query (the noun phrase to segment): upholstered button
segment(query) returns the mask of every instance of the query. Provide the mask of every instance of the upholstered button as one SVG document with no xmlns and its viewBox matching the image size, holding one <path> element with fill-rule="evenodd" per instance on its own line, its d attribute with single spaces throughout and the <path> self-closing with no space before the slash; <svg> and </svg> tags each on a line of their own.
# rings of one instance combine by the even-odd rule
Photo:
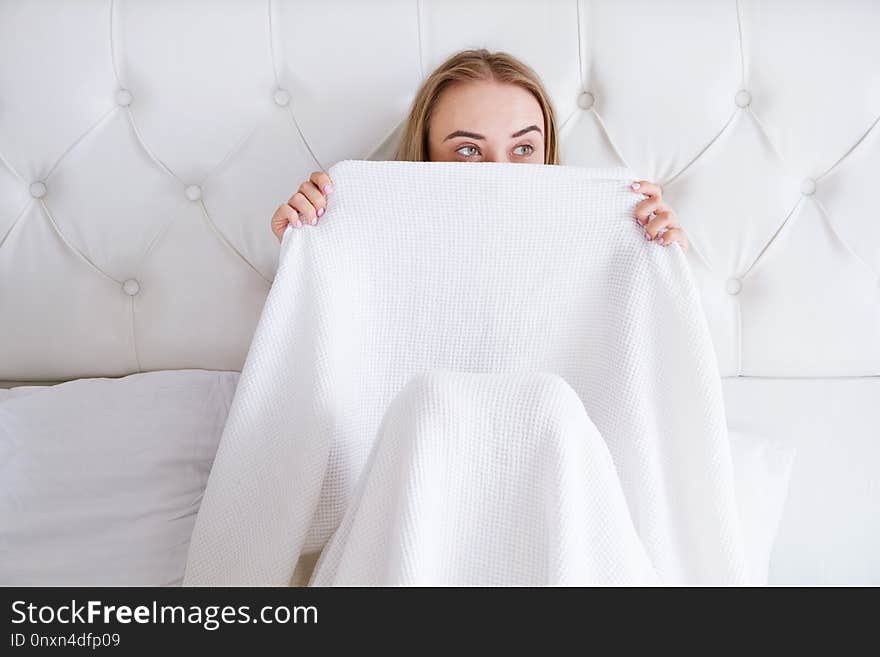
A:
<svg viewBox="0 0 880 657">
<path fill-rule="evenodd" d="M 45 184 L 41 181 L 37 181 L 30 184 L 29 191 L 32 197 L 37 198 L 43 197 L 47 193 L 47 189 Z"/>
<path fill-rule="evenodd" d="M 749 106 L 751 102 L 751 93 L 743 88 L 736 93 L 735 98 L 735 102 L 738 107 L 743 108 Z"/>
<path fill-rule="evenodd" d="M 288 105 L 290 101 L 290 93 L 283 89 L 277 89 L 274 94 L 274 102 L 278 105 L 283 107 Z"/>
<path fill-rule="evenodd" d="M 589 109 L 593 106 L 595 98 L 590 92 L 586 91 L 579 95 L 577 102 L 579 107 L 585 110 Z"/>
<path fill-rule="evenodd" d="M 727 279 L 726 286 L 726 291 L 731 295 L 735 295 L 739 293 L 742 288 L 742 284 L 740 279 L 735 277 Z"/>
<path fill-rule="evenodd" d="M 801 186 L 801 193 L 804 195 L 811 195 L 815 193 L 816 189 L 816 180 L 809 178 L 807 178 L 802 181 Z"/>
<path fill-rule="evenodd" d="M 200 199 L 202 195 L 202 191 L 199 185 L 191 185 L 186 188 L 185 192 L 188 199 L 192 201 L 196 201 Z"/>
<path fill-rule="evenodd" d="M 126 89 L 118 89 L 115 95 L 115 99 L 117 104 L 124 107 L 130 105 L 133 99 L 131 92 Z"/>
<path fill-rule="evenodd" d="M 130 296 L 134 296 L 138 294 L 140 288 L 137 280 L 133 279 L 129 279 L 124 282 L 122 286 L 123 290 L 126 294 Z"/>
</svg>

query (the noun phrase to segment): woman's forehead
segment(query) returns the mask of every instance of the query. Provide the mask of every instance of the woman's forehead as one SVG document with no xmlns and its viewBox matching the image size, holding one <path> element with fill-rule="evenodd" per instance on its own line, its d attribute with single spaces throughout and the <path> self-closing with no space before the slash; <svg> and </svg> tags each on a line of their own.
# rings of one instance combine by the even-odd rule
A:
<svg viewBox="0 0 880 657">
<path fill-rule="evenodd" d="M 432 114 L 431 122 L 435 132 L 443 132 L 439 137 L 443 139 L 447 134 L 442 131 L 466 130 L 488 134 L 504 135 L 511 134 L 533 124 L 544 130 L 543 115 L 540 105 L 532 93 L 519 85 L 489 81 L 475 81 L 471 82 L 456 82 L 442 91 Z"/>
</svg>

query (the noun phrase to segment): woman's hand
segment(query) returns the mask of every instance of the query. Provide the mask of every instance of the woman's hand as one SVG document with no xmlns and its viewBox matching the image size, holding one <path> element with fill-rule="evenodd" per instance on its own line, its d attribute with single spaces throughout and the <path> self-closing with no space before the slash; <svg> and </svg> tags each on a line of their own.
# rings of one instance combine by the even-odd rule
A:
<svg viewBox="0 0 880 657">
<path fill-rule="evenodd" d="M 278 240 L 282 242 L 283 234 L 289 224 L 293 224 L 295 228 L 300 228 L 305 224 L 316 225 L 318 219 L 325 213 L 327 206 L 327 198 L 333 190 L 332 183 L 327 173 L 321 171 L 317 171 L 311 174 L 310 179 L 301 184 L 298 191 L 284 204 L 278 207 L 271 220 L 271 227 Z"/>
<path fill-rule="evenodd" d="M 637 205 L 635 212 L 635 217 L 639 224 L 645 228 L 645 240 L 655 240 L 659 245 L 667 246 L 673 242 L 678 242 L 683 251 L 687 252 L 690 243 L 684 231 L 678 223 L 675 213 L 663 200 L 660 186 L 643 180 L 632 183 L 630 189 L 634 192 L 649 196 Z"/>
</svg>

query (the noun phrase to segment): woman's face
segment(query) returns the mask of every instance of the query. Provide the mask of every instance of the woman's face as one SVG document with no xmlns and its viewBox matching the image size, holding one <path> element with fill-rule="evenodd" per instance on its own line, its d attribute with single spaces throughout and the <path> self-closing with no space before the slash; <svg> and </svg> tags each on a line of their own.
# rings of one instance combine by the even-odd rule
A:
<svg viewBox="0 0 880 657">
<path fill-rule="evenodd" d="M 463 161 L 544 163 L 544 119 L 538 100 L 528 91 L 517 85 L 492 81 L 455 82 L 442 91 L 437 101 L 428 126 L 428 153 L 430 161 Z"/>
</svg>

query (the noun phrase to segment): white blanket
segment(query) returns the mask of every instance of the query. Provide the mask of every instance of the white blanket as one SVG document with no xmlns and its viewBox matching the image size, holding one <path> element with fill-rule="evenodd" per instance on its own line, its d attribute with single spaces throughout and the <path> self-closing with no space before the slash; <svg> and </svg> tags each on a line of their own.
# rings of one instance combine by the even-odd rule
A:
<svg viewBox="0 0 880 657">
<path fill-rule="evenodd" d="M 320 225 L 284 233 L 277 273 L 246 360 L 194 530 L 184 585 L 285 585 L 322 551 L 346 513 L 390 403 L 414 376 L 438 370 L 466 373 L 554 373 L 575 391 L 612 457 L 629 516 L 614 526 L 631 522 L 658 578 L 662 583 L 742 583 L 748 579 L 733 487 L 732 467 L 717 363 L 694 282 L 681 248 L 648 243 L 633 218 L 633 208 L 643 197 L 627 189 L 633 177 L 629 170 L 530 165 L 343 161 L 330 170 L 335 189 Z M 599 534 L 590 547 L 594 552 L 617 549 Z M 479 497 L 472 496 L 468 513 L 481 514 Z M 463 563 L 480 557 L 465 551 L 455 557 Z M 615 498 L 610 487 L 602 499 Z"/>
<path fill-rule="evenodd" d="M 412 377 L 386 411 L 375 445 L 343 520 L 319 559 L 310 583 L 317 586 L 362 585 L 657 585 L 658 578 L 633 525 L 610 453 L 575 392 L 558 374 L 529 372 L 500 374 L 434 371 Z"/>
</svg>

